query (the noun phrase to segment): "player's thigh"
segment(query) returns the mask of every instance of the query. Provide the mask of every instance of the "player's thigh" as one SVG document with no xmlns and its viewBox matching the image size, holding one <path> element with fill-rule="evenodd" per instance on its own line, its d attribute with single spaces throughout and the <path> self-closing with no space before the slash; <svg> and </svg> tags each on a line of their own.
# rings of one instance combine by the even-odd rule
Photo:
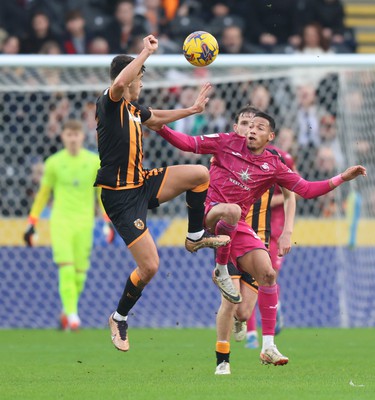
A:
<svg viewBox="0 0 375 400">
<path fill-rule="evenodd" d="M 171 166 L 167 168 L 167 172 L 162 186 L 160 189 L 158 197 L 160 203 L 163 203 L 172 199 L 184 192 L 195 188 L 196 187 L 209 181 L 209 174 L 207 168 L 202 165 L 178 165 L 176 166 Z"/>
<path fill-rule="evenodd" d="M 53 255 L 53 259 L 56 264 L 74 263 L 74 226 L 72 221 L 62 220 L 51 218 L 50 224 L 51 244 Z"/>
<path fill-rule="evenodd" d="M 147 223 L 147 213 L 149 201 L 149 186 L 143 185 L 142 187 L 134 189 L 117 191 L 104 189 L 102 191 L 102 199 L 107 213 L 118 233 L 129 248 L 130 248 L 145 235 L 148 230 Z M 154 182 L 158 177 L 154 178 L 156 179 L 151 178 L 150 182 Z"/>
<path fill-rule="evenodd" d="M 74 265 L 76 270 L 81 272 L 85 272 L 89 269 L 90 263 L 90 256 L 92 248 L 93 240 L 93 225 L 87 225 L 89 226 L 78 227 L 75 233 L 74 242 Z"/>
<path fill-rule="evenodd" d="M 268 251 L 265 245 L 260 238 L 248 224 L 244 220 L 239 220 L 237 228 L 237 232 L 231 243 L 231 260 L 235 262 L 239 270 L 249 273 L 250 275 L 260 283 L 257 272 L 260 270 L 265 270 L 272 269 L 271 263 Z"/>
</svg>

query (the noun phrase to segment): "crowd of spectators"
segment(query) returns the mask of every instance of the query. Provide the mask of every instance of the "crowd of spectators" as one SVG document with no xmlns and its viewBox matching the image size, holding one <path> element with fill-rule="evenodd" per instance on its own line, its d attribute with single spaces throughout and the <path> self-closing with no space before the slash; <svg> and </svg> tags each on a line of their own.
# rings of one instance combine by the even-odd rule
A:
<svg viewBox="0 0 375 400">
<path fill-rule="evenodd" d="M 159 54 L 173 54 L 181 52 L 181 45 L 186 36 L 193 31 L 202 30 L 209 31 L 218 38 L 221 54 L 294 53 L 315 54 L 329 52 L 345 53 L 356 52 L 356 47 L 353 32 L 344 26 L 344 10 L 341 0 L 238 0 L 234 1 L 216 0 L 119 0 L 115 1 L 99 0 L 18 0 L 14 1 L 2 1 L 0 5 L 0 53 L 7 54 L 109 54 L 127 53 L 134 54 L 138 52 L 144 36 L 151 33 L 159 38 Z"/>
</svg>

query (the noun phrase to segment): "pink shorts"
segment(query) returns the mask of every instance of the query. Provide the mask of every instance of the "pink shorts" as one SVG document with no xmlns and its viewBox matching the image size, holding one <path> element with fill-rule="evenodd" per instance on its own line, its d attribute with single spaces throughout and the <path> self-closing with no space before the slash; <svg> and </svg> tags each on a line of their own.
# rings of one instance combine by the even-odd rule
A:
<svg viewBox="0 0 375 400">
<path fill-rule="evenodd" d="M 266 247 L 258 235 L 254 231 L 246 222 L 241 220 L 238 224 L 237 232 L 231 243 L 231 249 L 230 260 L 237 268 L 241 270 L 237 265 L 237 259 L 247 253 L 256 249 L 260 249 L 264 250 L 268 252 Z"/>
</svg>

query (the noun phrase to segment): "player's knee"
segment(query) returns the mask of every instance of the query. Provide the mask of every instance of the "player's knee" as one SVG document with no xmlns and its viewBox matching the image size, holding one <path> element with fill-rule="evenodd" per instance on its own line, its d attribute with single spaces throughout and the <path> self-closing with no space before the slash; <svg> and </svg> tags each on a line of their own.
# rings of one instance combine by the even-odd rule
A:
<svg viewBox="0 0 375 400">
<path fill-rule="evenodd" d="M 239 205 L 235 204 L 222 204 L 221 215 L 221 220 L 222 218 L 225 222 L 234 224 L 235 223 L 240 219 L 241 215 L 241 208 Z"/>
<path fill-rule="evenodd" d="M 141 263 L 138 263 L 138 267 L 140 271 L 140 275 L 143 282 L 147 284 L 153 277 L 157 272 L 159 267 L 159 258 L 155 259 L 151 259 L 147 260 Z"/>
<path fill-rule="evenodd" d="M 259 279 L 258 278 L 258 283 L 263 286 L 271 286 L 275 284 L 276 282 L 276 272 L 271 268 L 266 269 L 268 270 L 263 271 Z"/>
<path fill-rule="evenodd" d="M 242 309 L 238 308 L 235 314 L 237 320 L 241 322 L 247 321 L 250 317 L 251 315 L 250 308 L 249 311 L 246 309 Z"/>
<path fill-rule="evenodd" d="M 196 165 L 197 171 L 197 184 L 203 184 L 209 181 L 210 177 L 209 175 L 209 171 L 206 166 L 200 165 Z"/>
</svg>

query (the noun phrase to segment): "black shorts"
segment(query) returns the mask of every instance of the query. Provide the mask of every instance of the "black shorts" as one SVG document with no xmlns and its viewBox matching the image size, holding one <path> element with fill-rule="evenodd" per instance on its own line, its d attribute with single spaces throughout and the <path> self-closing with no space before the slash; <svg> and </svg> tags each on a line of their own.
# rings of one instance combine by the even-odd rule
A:
<svg viewBox="0 0 375 400">
<path fill-rule="evenodd" d="M 158 193 L 163 183 L 166 174 L 167 168 L 158 168 L 146 172 L 144 184 L 138 188 L 121 190 L 112 190 L 103 188 L 101 197 L 105 210 L 115 227 L 117 231 L 129 248 L 148 230 L 147 225 L 147 210 L 158 207 L 159 206 Z"/>
<path fill-rule="evenodd" d="M 228 271 L 230 276 L 234 279 L 239 279 L 257 293 L 258 293 L 258 284 L 256 280 L 252 277 L 252 275 L 246 272 L 239 271 L 234 265 L 233 263 L 229 261 L 228 264 Z"/>
</svg>

